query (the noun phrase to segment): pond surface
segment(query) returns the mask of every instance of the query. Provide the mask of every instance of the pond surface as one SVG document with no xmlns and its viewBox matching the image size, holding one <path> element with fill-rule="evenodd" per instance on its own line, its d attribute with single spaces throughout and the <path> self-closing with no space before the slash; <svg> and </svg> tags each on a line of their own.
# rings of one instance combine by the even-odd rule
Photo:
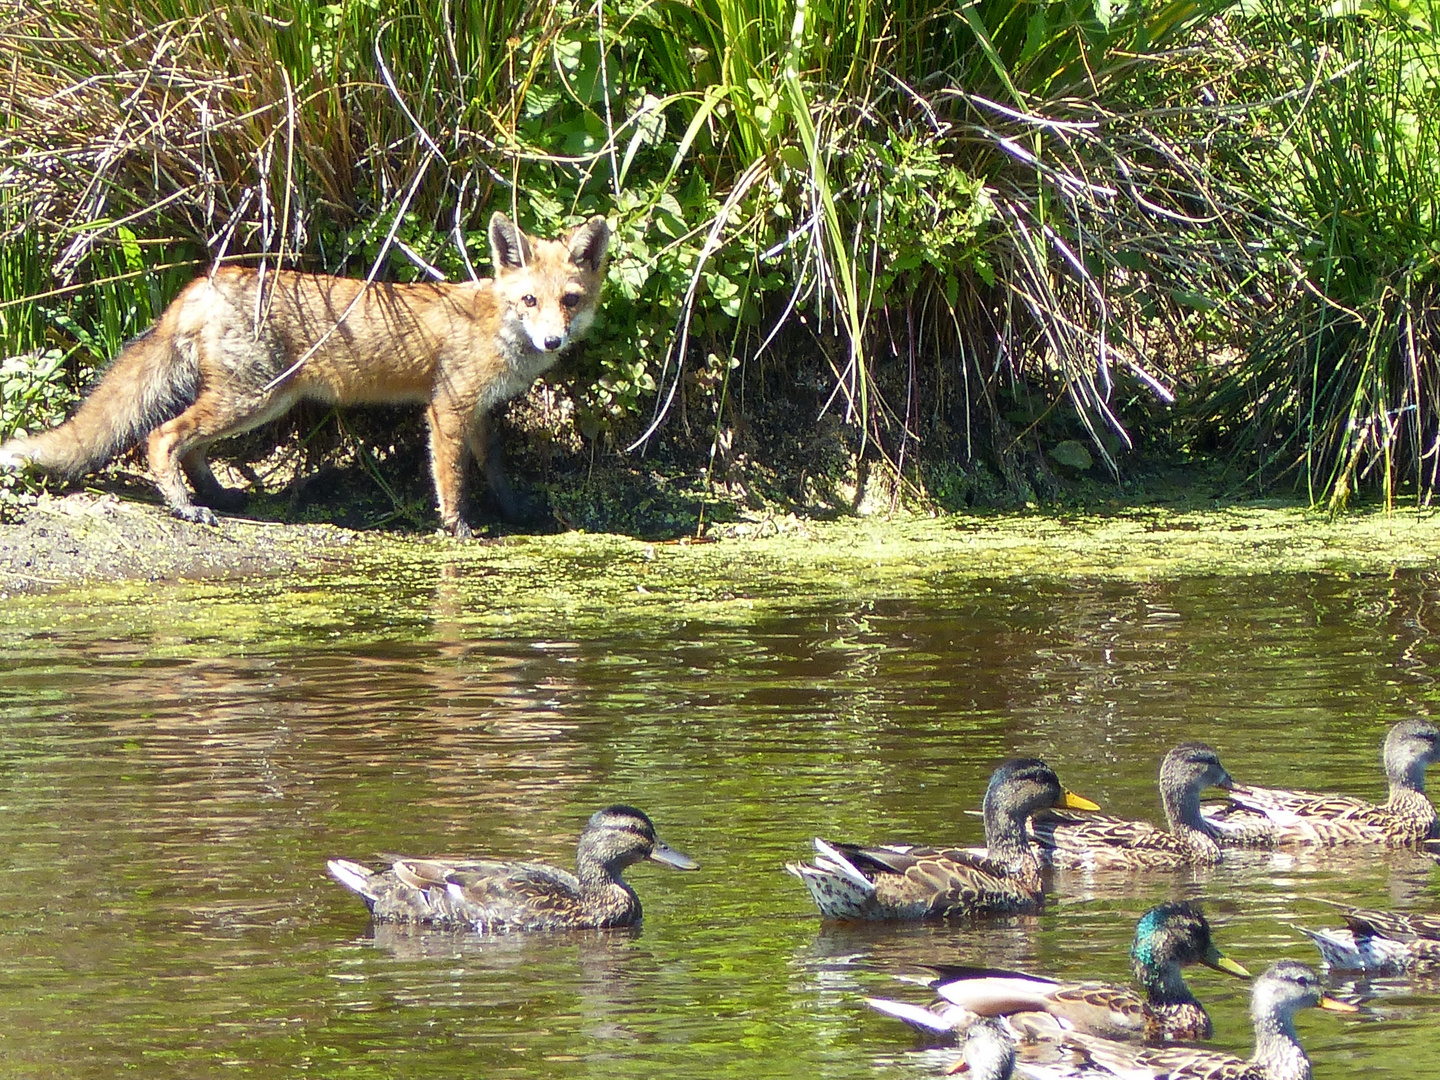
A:
<svg viewBox="0 0 1440 1080">
<path fill-rule="evenodd" d="M 1385 796 L 1377 749 L 1389 722 L 1439 711 L 1440 578 L 1428 571 L 1174 577 L 1154 581 L 1017 579 L 931 563 L 918 584 L 746 582 L 744 547 L 716 555 L 691 600 L 657 605 L 586 603 L 585 575 L 610 570 L 599 557 L 551 596 L 541 574 L 524 606 L 496 607 L 484 561 L 379 560 L 357 578 L 70 593 L 0 608 L 0 1075 L 89 1078 L 230 1076 L 915 1078 L 938 1075 L 954 1055 L 919 1049 L 908 1030 L 862 1006 L 866 993 L 925 1000 L 924 990 L 893 979 L 929 959 L 1125 980 L 1135 917 L 1162 898 L 1203 897 L 1220 946 L 1253 971 L 1280 957 L 1318 958 L 1293 927 L 1337 924 L 1324 900 L 1440 911 L 1440 869 L 1414 854 L 1243 859 L 1201 874 L 1061 878 L 1043 915 L 988 925 L 822 927 L 802 886 L 780 867 L 808 853 L 810 837 L 980 842 L 977 807 L 990 771 L 1006 755 L 1043 756 L 1069 786 L 1117 813 L 1161 820 L 1153 779 L 1162 752 L 1187 738 L 1212 742 L 1237 780 Z M 618 800 L 644 807 L 666 840 L 703 863 L 697 874 L 642 863 L 628 874 L 647 910 L 638 932 L 479 937 L 370 927 L 363 904 L 324 874 L 325 859 L 382 852 L 529 855 L 571 864 L 576 834 L 592 810 Z M 1437 1078 L 1440 981 L 1393 979 L 1338 987 L 1367 1003 L 1356 1018 L 1311 1012 L 1299 1024 L 1318 1077 Z M 1215 1017 L 1218 1046 L 1248 1054 L 1247 986 L 1201 968 L 1190 980 Z M 731 587 L 712 576 L 730 558 Z"/>
</svg>

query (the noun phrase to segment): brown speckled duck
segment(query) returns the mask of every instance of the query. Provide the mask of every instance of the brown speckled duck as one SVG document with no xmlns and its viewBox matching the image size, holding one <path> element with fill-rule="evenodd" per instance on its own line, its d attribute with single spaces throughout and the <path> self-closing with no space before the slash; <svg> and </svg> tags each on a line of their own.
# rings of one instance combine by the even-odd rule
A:
<svg viewBox="0 0 1440 1080">
<path fill-rule="evenodd" d="M 363 898 L 375 921 L 422 924 L 496 932 L 621 927 L 639 922 L 642 912 L 640 900 L 621 876 L 626 867 L 648 858 L 682 870 L 697 869 L 697 862 L 659 841 L 650 818 L 634 807 L 616 804 L 594 813 L 578 840 L 575 874 L 545 863 L 496 861 L 481 859 L 454 860 L 395 857 L 388 868 L 377 871 L 341 858 L 328 861 L 328 870 L 337 880 Z"/>
<path fill-rule="evenodd" d="M 1097 814 L 1078 816 L 1051 810 L 1032 818 L 1031 828 L 1042 859 L 1058 867 L 1081 867 L 1099 869 L 1175 869 L 1192 865 L 1212 865 L 1220 862 L 1223 854 L 1212 829 L 1201 816 L 1200 793 L 1209 786 L 1229 790 L 1234 784 L 1215 751 L 1204 743 L 1192 742 L 1177 746 L 1164 757 L 1159 774 L 1159 790 L 1170 831 L 1164 831 L 1147 822 Z"/>
<path fill-rule="evenodd" d="M 1229 802 L 1205 807 L 1205 819 L 1224 845 L 1259 846 L 1375 844 L 1394 847 L 1415 845 L 1440 836 L 1436 810 L 1426 793 L 1425 770 L 1440 759 L 1440 733 L 1430 721 L 1417 718 L 1395 724 L 1385 738 L 1382 756 L 1389 783 L 1389 798 L 1383 806 L 1347 796 L 1235 785 L 1229 792 Z"/>
<path fill-rule="evenodd" d="M 1001 914 L 1037 908 L 1043 899 L 1040 861 L 1026 837 L 1026 822 L 1031 814 L 1054 806 L 1092 811 L 1099 806 L 1065 790 L 1053 770 L 1037 759 L 1013 759 L 1002 764 L 993 774 L 984 797 L 982 811 L 987 849 L 983 856 L 963 850 L 907 845 L 867 847 L 815 839 L 815 864 L 787 864 L 786 869 L 805 884 L 824 917 L 838 919 L 896 919 Z"/>
</svg>

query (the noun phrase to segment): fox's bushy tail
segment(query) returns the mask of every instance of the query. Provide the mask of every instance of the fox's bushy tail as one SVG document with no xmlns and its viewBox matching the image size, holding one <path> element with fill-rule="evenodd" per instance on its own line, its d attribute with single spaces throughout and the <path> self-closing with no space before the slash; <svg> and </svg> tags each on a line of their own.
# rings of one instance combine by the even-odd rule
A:
<svg viewBox="0 0 1440 1080">
<path fill-rule="evenodd" d="M 175 314 L 172 306 L 153 327 L 127 345 L 116 358 L 100 382 L 70 419 L 48 432 L 14 437 L 0 446 L 0 465 L 30 465 L 65 476 L 79 475 L 99 467 L 155 427 L 173 417 L 193 401 L 198 391 L 198 365 L 194 348 L 179 344 L 171 323 Z"/>
</svg>

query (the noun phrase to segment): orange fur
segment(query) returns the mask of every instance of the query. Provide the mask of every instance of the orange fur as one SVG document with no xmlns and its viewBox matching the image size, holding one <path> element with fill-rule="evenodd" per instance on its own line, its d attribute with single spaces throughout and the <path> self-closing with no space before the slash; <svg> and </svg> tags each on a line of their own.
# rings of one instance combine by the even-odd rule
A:
<svg viewBox="0 0 1440 1080">
<path fill-rule="evenodd" d="M 466 284 L 370 284 L 357 279 L 226 267 L 188 285 L 147 332 L 122 351 L 100 384 L 68 422 L 48 432 L 17 437 L 0 446 L 0 466 L 32 465 L 71 476 L 91 470 L 146 433 L 151 475 L 173 514 L 187 520 L 215 523 L 212 511 L 192 501 L 180 474 L 187 476 L 200 503 L 221 504 L 234 495 L 219 486 L 205 459 L 209 444 L 281 416 L 302 398 L 340 405 L 413 402 L 427 404 L 432 468 L 441 522 L 459 537 L 471 535 L 464 482 L 467 455 L 486 465 L 489 410 L 526 389 L 593 320 L 604 276 L 609 230 L 603 218 L 593 218 L 561 242 L 530 239 L 498 212 L 489 223 L 496 278 Z"/>
</svg>

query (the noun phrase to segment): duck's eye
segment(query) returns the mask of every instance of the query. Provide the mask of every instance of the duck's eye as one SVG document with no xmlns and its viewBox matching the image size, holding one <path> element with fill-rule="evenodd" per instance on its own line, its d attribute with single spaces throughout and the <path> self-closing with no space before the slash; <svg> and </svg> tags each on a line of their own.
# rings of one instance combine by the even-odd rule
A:
<svg viewBox="0 0 1440 1080">
<path fill-rule="evenodd" d="M 534 308 L 538 302 L 536 297 L 532 294 L 527 294 L 522 297 L 522 301 L 528 308 Z"/>
</svg>

